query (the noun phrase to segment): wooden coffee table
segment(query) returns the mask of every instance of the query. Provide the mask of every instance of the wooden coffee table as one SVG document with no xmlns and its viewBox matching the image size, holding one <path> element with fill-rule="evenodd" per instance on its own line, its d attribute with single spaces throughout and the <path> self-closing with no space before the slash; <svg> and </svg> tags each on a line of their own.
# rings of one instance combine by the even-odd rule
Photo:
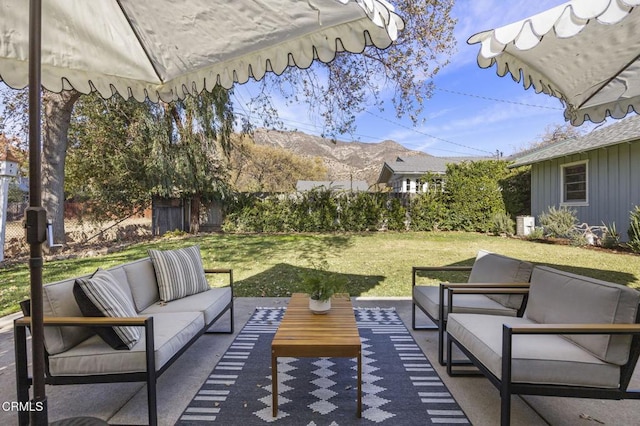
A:
<svg viewBox="0 0 640 426">
<path fill-rule="evenodd" d="M 347 294 L 334 296 L 331 309 L 327 314 L 321 315 L 312 314 L 308 306 L 308 295 L 301 293 L 294 293 L 291 298 L 286 311 L 272 342 L 272 414 L 276 418 L 278 409 L 278 390 L 277 357 L 338 357 L 357 358 L 357 417 L 361 417 L 362 403 L 362 366 L 361 343 L 351 301 Z"/>
</svg>

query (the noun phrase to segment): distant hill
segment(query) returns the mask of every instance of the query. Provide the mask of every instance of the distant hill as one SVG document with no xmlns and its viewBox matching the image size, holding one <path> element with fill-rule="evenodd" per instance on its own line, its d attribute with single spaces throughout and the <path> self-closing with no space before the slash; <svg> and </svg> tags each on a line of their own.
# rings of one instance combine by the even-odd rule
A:
<svg viewBox="0 0 640 426">
<path fill-rule="evenodd" d="M 364 180 L 370 185 L 375 183 L 385 161 L 393 161 L 399 156 L 405 157 L 420 156 L 431 157 L 424 152 L 411 150 L 404 147 L 396 142 L 389 140 L 378 143 L 346 142 L 341 141 L 333 142 L 328 139 L 299 132 L 291 132 L 262 129 L 257 129 L 254 134 L 254 140 L 256 144 L 273 146 L 283 148 L 303 157 L 320 157 L 323 161 L 328 170 L 328 180 Z"/>
</svg>

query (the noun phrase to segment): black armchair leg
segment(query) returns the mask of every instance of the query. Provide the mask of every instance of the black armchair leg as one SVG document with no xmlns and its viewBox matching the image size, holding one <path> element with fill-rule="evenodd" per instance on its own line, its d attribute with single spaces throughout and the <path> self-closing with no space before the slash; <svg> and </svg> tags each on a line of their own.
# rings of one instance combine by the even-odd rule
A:
<svg viewBox="0 0 640 426">
<path fill-rule="evenodd" d="M 415 330 L 437 330 L 438 326 L 434 324 L 435 325 L 420 326 L 416 326 L 416 303 L 412 301 L 412 329 Z"/>
</svg>

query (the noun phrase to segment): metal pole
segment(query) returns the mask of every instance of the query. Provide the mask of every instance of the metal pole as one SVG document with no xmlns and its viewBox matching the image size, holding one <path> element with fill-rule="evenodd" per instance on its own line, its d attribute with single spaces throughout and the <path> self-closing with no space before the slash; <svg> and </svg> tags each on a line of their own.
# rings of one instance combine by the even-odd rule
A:
<svg viewBox="0 0 640 426">
<path fill-rule="evenodd" d="M 29 206 L 25 211 L 26 235 L 27 242 L 30 246 L 30 258 L 29 262 L 31 293 L 31 324 L 32 346 L 33 397 L 30 413 L 31 423 L 38 426 L 48 424 L 47 407 L 44 376 L 45 372 L 42 278 L 42 244 L 46 238 L 46 211 L 42 208 L 41 185 L 41 19 L 42 0 L 31 0 L 29 18 L 29 180 Z"/>
</svg>

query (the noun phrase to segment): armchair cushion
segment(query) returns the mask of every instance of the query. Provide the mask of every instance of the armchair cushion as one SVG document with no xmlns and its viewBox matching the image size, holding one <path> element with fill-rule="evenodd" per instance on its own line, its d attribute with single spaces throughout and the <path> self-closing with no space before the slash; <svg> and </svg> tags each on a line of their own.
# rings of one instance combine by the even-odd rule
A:
<svg viewBox="0 0 640 426">
<path fill-rule="evenodd" d="M 461 294 L 454 296 L 453 300 L 454 304 L 454 312 L 477 313 L 482 313 L 495 315 L 516 316 L 517 309 L 508 308 L 495 301 L 486 296 L 478 294 Z M 413 297 L 427 312 L 433 318 L 439 318 L 439 287 L 435 286 L 415 286 L 413 289 Z M 447 299 L 448 301 L 448 290 L 445 289 L 444 295 L 445 319 L 448 312 Z"/>
<path fill-rule="evenodd" d="M 512 383 L 527 383 L 614 388 L 619 387 L 620 367 L 601 360 L 588 351 L 559 335 L 514 335 L 512 350 Z M 479 361 L 491 371 L 497 378 L 502 379 L 502 323 L 514 326 L 536 323 L 530 319 L 488 315 L 451 313 L 448 318 L 447 332 L 477 357 Z"/>
<path fill-rule="evenodd" d="M 468 280 L 469 283 L 482 283 L 529 282 L 533 267 L 532 263 L 504 256 L 491 252 L 480 250 L 478 253 Z M 523 295 L 511 295 L 489 294 L 486 296 L 506 307 L 518 310 L 521 306 L 523 301 Z"/>
<path fill-rule="evenodd" d="M 83 315 L 91 317 L 136 317 L 137 313 L 132 298 L 121 289 L 113 276 L 107 271 L 99 269 L 91 278 L 78 278 L 73 288 L 73 295 Z M 115 326 L 113 327 L 100 327 L 95 329 L 96 333 L 113 348 L 118 350 L 129 349 L 140 339 L 140 327 Z"/>
<path fill-rule="evenodd" d="M 205 276 L 199 246 L 191 246 L 191 247 L 173 250 L 160 251 L 158 250 L 149 250 L 149 255 L 153 263 L 158 285 L 160 300 L 167 302 L 205 291 L 209 289 L 209 286 Z"/>
<path fill-rule="evenodd" d="M 640 301 L 640 292 L 627 287 L 546 267 L 535 267 L 532 277 L 528 303 L 524 316 L 534 322 L 550 324 L 555 323 L 582 324 L 588 323 L 599 324 L 634 323 Z M 568 335 L 564 338 L 571 340 L 602 360 L 623 366 L 628 360 L 631 337 L 623 335 Z"/>
</svg>

